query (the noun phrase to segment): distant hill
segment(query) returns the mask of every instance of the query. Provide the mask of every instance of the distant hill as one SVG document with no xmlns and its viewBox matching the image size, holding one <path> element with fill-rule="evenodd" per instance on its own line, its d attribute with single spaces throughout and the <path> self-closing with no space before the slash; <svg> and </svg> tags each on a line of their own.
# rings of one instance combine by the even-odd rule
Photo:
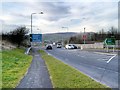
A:
<svg viewBox="0 0 120 90">
<path fill-rule="evenodd" d="M 78 34 L 79 33 L 71 32 L 63 32 L 59 33 L 53 33 L 47 34 L 43 34 L 43 40 L 55 41 L 64 40 L 72 36 L 74 36 Z"/>
</svg>

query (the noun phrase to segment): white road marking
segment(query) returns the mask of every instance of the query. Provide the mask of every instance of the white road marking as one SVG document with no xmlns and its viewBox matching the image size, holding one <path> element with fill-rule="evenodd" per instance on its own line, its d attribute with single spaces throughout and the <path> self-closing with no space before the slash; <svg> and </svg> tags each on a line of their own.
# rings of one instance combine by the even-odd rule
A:
<svg viewBox="0 0 120 90">
<path fill-rule="evenodd" d="M 48 55 L 53 56 L 51 54 L 47 52 Z"/>
<path fill-rule="evenodd" d="M 109 60 L 104 58 L 102 59 L 96 59 L 99 60 L 107 61 Z"/>
<path fill-rule="evenodd" d="M 108 60 L 107 63 L 108 63 L 118 54 L 115 55 Z"/>
<path fill-rule="evenodd" d="M 106 55 L 104 54 L 109 55 L 115 55 L 117 54 L 105 53 L 99 52 L 94 52 L 94 53 L 99 54 L 103 54 Z"/>
</svg>

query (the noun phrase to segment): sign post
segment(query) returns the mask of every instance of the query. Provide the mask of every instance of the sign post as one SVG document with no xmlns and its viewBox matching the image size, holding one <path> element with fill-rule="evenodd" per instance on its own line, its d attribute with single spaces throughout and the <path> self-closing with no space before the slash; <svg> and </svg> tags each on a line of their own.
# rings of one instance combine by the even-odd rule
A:
<svg viewBox="0 0 120 90">
<path fill-rule="evenodd" d="M 82 37 L 84 41 L 84 45 L 85 43 L 85 41 L 87 37 L 84 33 L 84 35 Z"/>
</svg>

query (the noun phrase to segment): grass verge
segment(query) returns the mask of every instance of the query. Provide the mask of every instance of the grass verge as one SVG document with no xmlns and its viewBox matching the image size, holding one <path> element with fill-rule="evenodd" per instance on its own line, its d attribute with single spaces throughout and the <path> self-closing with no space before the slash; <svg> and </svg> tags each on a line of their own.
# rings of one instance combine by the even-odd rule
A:
<svg viewBox="0 0 120 90">
<path fill-rule="evenodd" d="M 4 51 L 0 52 L 2 53 L 2 88 L 15 88 L 16 86 L 25 74 L 30 65 L 32 60 L 32 56 L 28 55 L 26 55 L 24 54 L 24 50 L 18 49 L 15 49 L 11 50 Z"/>
<path fill-rule="evenodd" d="M 2 87 L 2 54 L 0 49 L 0 90 Z"/>
<path fill-rule="evenodd" d="M 108 87 L 97 82 L 87 76 L 75 69 L 67 65 L 53 57 L 49 55 L 42 50 L 40 50 L 40 53 L 42 57 L 42 59 L 44 59 L 46 63 L 47 67 L 49 71 L 53 86 L 55 87 L 53 88 L 101 88 L 105 90 L 108 89 L 106 90 L 110 89 L 109 90 L 111 89 L 109 88 Z"/>
</svg>

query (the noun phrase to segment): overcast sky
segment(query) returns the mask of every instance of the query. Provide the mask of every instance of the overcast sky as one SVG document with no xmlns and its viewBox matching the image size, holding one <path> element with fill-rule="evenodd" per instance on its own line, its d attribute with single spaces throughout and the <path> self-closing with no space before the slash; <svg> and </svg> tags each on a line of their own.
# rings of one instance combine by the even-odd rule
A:
<svg viewBox="0 0 120 90">
<path fill-rule="evenodd" d="M 64 32 L 68 32 L 66 31 L 73 32 L 82 32 L 84 31 L 84 27 L 86 28 L 86 32 L 93 31 L 91 32 L 96 32 L 102 29 L 102 28 L 107 31 L 111 26 L 118 27 L 118 1 L 120 0 L 91 0 L 91 2 L 88 2 L 88 0 L 84 1 L 86 0 L 56 0 L 58 1 L 52 0 L 43 0 L 45 1 L 37 0 L 3 0 L 5 1 L 1 2 L 2 6 L 2 13 L 0 16 L 0 23 L 2 23 L 2 28 L 1 28 L 3 32 L 8 32 L 19 26 L 24 25 L 28 27 L 30 30 L 31 20 L 31 14 L 34 13 L 38 13 L 43 12 L 43 14 L 34 14 L 32 15 L 33 25 L 33 33 L 47 33 Z M 66 28 L 61 28 L 64 27 Z"/>
</svg>

